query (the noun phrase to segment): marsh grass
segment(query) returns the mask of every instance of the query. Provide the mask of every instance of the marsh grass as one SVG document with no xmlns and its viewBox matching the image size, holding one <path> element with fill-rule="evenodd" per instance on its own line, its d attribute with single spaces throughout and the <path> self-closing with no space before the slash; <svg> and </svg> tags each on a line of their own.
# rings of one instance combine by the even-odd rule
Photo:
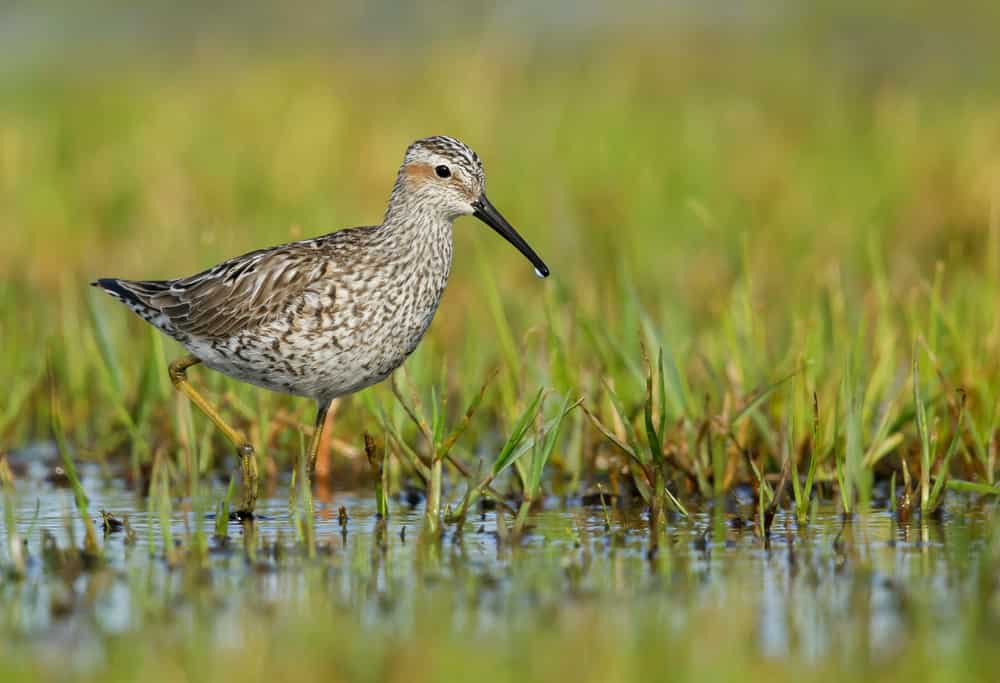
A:
<svg viewBox="0 0 1000 683">
<path fill-rule="evenodd" d="M 547 424 L 543 423 L 544 399 L 540 404 L 534 418 L 534 437 L 527 454 L 524 458 L 513 457 L 512 461 L 518 472 L 522 489 L 522 499 L 514 523 L 513 534 L 516 538 L 523 533 L 529 513 L 542 494 L 543 476 L 558 440 L 562 423 L 571 410 L 582 403 L 582 398 L 573 404 L 570 397 L 566 397 L 559 405 L 555 414 Z M 502 462 L 498 457 L 498 463 Z"/>
<path fill-rule="evenodd" d="M 387 491 L 388 487 L 388 470 L 385 465 L 385 451 L 378 448 L 374 439 L 367 431 L 364 435 L 365 451 L 366 457 L 373 472 L 373 483 L 377 514 L 383 519 L 388 518 L 389 514 Z"/>
<path fill-rule="evenodd" d="M 844 50 L 819 20 L 799 37 L 719 45 L 642 34 L 580 46 L 587 58 L 551 47 L 515 50 L 457 42 L 421 59 L 272 57 L 238 62 L 221 55 L 167 70 L 139 61 L 129 73 L 83 68 L 4 80 L 0 118 L 0 358 L 0 457 L 35 442 L 54 442 L 75 502 L 66 530 L 83 529 L 82 545 L 42 541 L 46 567 L 71 577 L 85 565 L 100 575 L 102 547 L 75 464 L 93 461 L 107 474 L 121 472 L 144 501 L 148 552 L 171 569 L 204 566 L 207 550 L 231 536 L 232 455 L 207 422 L 174 397 L 164 367 L 180 349 L 84 283 L 98 276 L 165 277 L 186 274 L 251 249 L 378 218 L 403 146 L 418 135 L 447 131 L 468 140 L 487 162 L 491 197 L 553 267 L 553 279 L 540 283 L 514 251 L 464 218 L 456 226 L 456 256 L 451 284 L 429 335 L 393 382 L 345 399 L 334 423 L 333 474 L 372 493 L 384 532 L 406 490 L 420 488 L 436 571 L 463 564 L 441 540 L 446 523 L 459 535 L 495 505 L 500 545 L 516 556 L 535 515 L 596 493 L 610 548 L 641 518 L 652 559 L 636 583 L 698 582 L 673 540 L 711 505 L 714 515 L 695 540 L 706 557 L 734 520 L 721 512 L 744 488 L 752 491 L 754 525 L 767 549 L 800 541 L 816 563 L 806 574 L 851 570 L 869 551 L 851 540 L 851 522 L 887 505 L 903 531 L 930 538 L 952 501 L 997 498 L 1000 388 L 1000 104 L 994 91 L 954 77 L 892 70 L 897 56 L 860 51 L 865 78 L 813 46 Z M 576 679 L 640 678 L 663 670 L 665 649 L 678 678 L 706 665 L 726 681 L 754 671 L 779 681 L 803 672 L 749 655 L 754 607 L 744 603 L 723 614 L 698 611 L 680 631 L 600 618 L 565 641 L 599 660 Z M 314 494 L 300 467 L 305 404 L 203 371 L 193 379 L 252 440 L 270 492 L 287 486 L 295 549 L 317 573 L 334 542 L 317 536 Z M 330 660 L 387 661 L 411 677 L 496 670 L 507 650 L 492 641 L 472 654 L 437 621 L 416 642 L 387 635 L 346 638 Z M 990 626 L 997 543 L 989 541 L 970 604 L 986 606 L 961 618 L 963 652 L 938 662 L 946 672 L 995 665 L 995 651 L 980 646 Z M 321 672 L 291 658 L 316 637 L 320 613 L 346 632 L 358 627 L 328 594 L 315 609 L 280 630 L 262 670 L 308 680 Z M 918 676 L 933 658 L 935 612 L 924 585 L 897 599 L 913 607 L 912 654 L 878 675 L 888 681 Z M 379 594 L 388 533 L 377 550 L 352 548 L 341 581 L 363 594 Z M 14 473 L 6 472 L 3 487 L 7 574 L 22 576 L 32 563 L 17 555 Z M 108 646 L 134 667 L 147 655 L 173 673 L 168 649 L 153 652 L 160 626 Z M 264 572 L 281 546 L 244 520 L 242 561 Z M 809 548 L 818 508 L 833 504 L 845 519 L 834 551 Z M 547 640 L 541 627 L 507 635 L 544 674 Z M 187 665 L 211 667 L 194 634 L 176 644 Z M 575 557 L 558 574 L 585 593 L 588 559 Z M 797 524 L 793 542 L 780 538 L 786 487 Z M 250 643 L 265 643 L 272 624 L 252 620 Z M 24 660 L 0 657 L 0 673 L 23 674 Z M 849 584 L 857 606 L 872 596 L 869 583 Z M 228 492 L 209 500 L 210 482 L 229 480 Z M 839 674 L 831 656 L 810 677 Z M 213 540 L 203 532 L 205 512 L 215 508 Z M 178 514 L 195 521 L 179 533 L 170 523 Z M 340 548 L 354 527 L 345 510 Z M 525 595 L 542 595 L 544 586 L 525 583 Z"/>
<path fill-rule="evenodd" d="M 722 163 L 756 149 L 753 135 L 763 135 L 781 151 L 783 135 L 752 116 L 733 125 L 697 103 L 691 81 L 681 81 L 673 109 L 657 94 L 639 99 L 637 89 L 609 108 L 533 134 L 523 150 L 562 160 L 567 186 L 555 192 L 553 177 L 526 166 L 519 186 L 501 169 L 522 162 L 511 152 L 487 149 L 497 199 L 517 186 L 521 204 L 511 207 L 521 226 L 552 226 L 528 231 L 542 253 L 556 253 L 559 267 L 552 285 L 522 279 L 516 258 L 482 235 L 472 239 L 473 264 L 456 263 L 455 281 L 429 339 L 408 366 L 414 387 L 435 387 L 423 426 L 403 428 L 409 417 L 386 400 L 386 387 L 347 402 L 336 427 L 339 440 L 354 443 L 374 411 L 388 438 L 387 498 L 409 477 L 435 481 L 437 458 L 415 452 L 412 428 L 444 447 L 443 424 L 462 424 L 462 411 L 491 366 L 503 367 L 451 455 L 468 473 L 480 457 L 488 470 L 527 404 L 540 388 L 583 397 L 586 409 L 637 456 L 606 457 L 605 435 L 584 412 L 575 414 L 553 450 L 550 468 L 570 493 L 628 477 L 648 503 L 664 470 L 664 496 L 718 498 L 737 483 L 764 482 L 780 474 L 786 452 L 795 466 L 791 486 L 801 515 L 817 487 L 826 494 L 832 481 L 845 512 L 867 507 L 875 480 L 886 480 L 908 458 L 927 505 L 932 489 L 991 491 L 996 479 L 996 327 L 998 222 L 987 163 L 991 146 L 977 147 L 966 136 L 989 140 L 992 105 L 987 101 L 963 110 L 961 130 L 947 109 L 931 108 L 918 88 L 881 95 L 853 94 L 859 113 L 833 109 L 822 126 L 803 123 L 799 156 L 775 154 L 761 170 Z M 11 380 L 0 431 L 10 444 L 46 437 L 45 372 L 29 352 L 37 338 L 47 339 L 66 437 L 87 458 L 126 455 L 136 480 L 159 447 L 172 456 L 193 458 L 193 467 L 183 466 L 188 494 L 201 476 L 229 467 L 230 457 L 200 416 L 169 419 L 171 390 L 162 369 L 175 348 L 104 299 L 75 285 L 109 261 L 124 269 L 189 270 L 238 248 L 277 239 L 324 206 L 374 205 L 382 193 L 374 182 L 355 197 L 315 193 L 339 177 L 333 165 L 317 165 L 319 150 L 295 152 L 309 190 L 305 204 L 266 194 L 252 202 L 239 193 L 238 182 L 265 182 L 267 148 L 256 144 L 242 151 L 248 166 L 226 186 L 194 170 L 183 190 L 211 187 L 205 206 L 177 203 L 171 194 L 129 199 L 129 225 L 153 224 L 121 238 L 102 199 L 77 190 L 60 201 L 73 202 L 93 243 L 84 249 L 57 221 L 43 253 L 22 235 L 0 251 L 13 276 L 2 292 L 7 324 L 3 361 Z M 268 477 L 294 469 L 299 404 L 202 372 L 195 378 L 251 436 Z M 83 179 L 82 165 L 100 138 L 70 135 L 87 124 L 87 104 L 72 123 L 41 120 L 42 131 L 71 126 L 63 163 L 40 144 L 40 131 L 20 126 L 23 108 L 7 112 L 17 162 L 37 165 L 36 182 L 61 187 Z M 164 149 L 160 134 L 166 126 L 175 140 L 194 133 L 183 117 L 140 124 L 136 111 L 152 110 L 158 100 L 138 80 L 133 111 L 99 88 L 96 99 L 122 123 L 121 148 Z M 248 66 L 234 74 L 232 101 L 222 104 L 181 74 L 179 84 L 206 95 L 204 106 L 188 98 L 173 105 L 186 117 L 212 105 L 220 118 L 242 119 L 258 87 L 282 87 Z M 633 134 L 616 138 L 616 157 L 591 159 L 566 143 L 597 125 L 599 115 L 632 117 Z M 952 230 L 918 195 L 880 193 L 878 187 L 917 187 L 957 166 L 977 182 L 936 184 L 934 200 L 959 215 L 962 227 Z M 699 155 L 653 143 L 647 111 L 671 111 L 670 126 L 697 119 L 690 143 L 704 145 Z M 575 71 L 560 91 L 532 95 L 540 112 L 558 111 L 564 97 L 605 77 L 594 67 Z M 801 204 L 824 184 L 852 197 L 835 212 L 841 232 L 800 227 L 818 225 L 831 206 Z M 922 376 L 924 410 L 940 424 L 917 425 L 911 368 L 918 348 L 925 348 L 933 371 Z M 842 151 L 848 138 L 857 158 L 888 154 L 895 161 L 871 167 L 871 188 L 854 184 Z M 127 180 L 163 189 L 178 167 L 193 169 L 192 151 Z M 316 96 L 301 105 L 311 120 L 337 114 L 357 123 L 351 105 Z M 13 260 L 18 247 L 64 264 L 60 275 L 39 268 L 29 276 Z M 774 240 L 768 247 L 738 214 L 771 211 Z M 642 190 L 627 192 L 614 173 L 624 158 L 647 174 Z M 169 231 L 155 233 L 154 205 L 188 206 Z M 806 105 L 767 91 L 762 112 L 800 111 Z M 29 286 L 50 291 L 53 305 L 14 306 Z M 925 436 L 952 454 L 947 473 L 924 452 Z M 627 229 L 630 243 L 607 243 L 602 229 L 609 217 Z M 954 402 L 959 387 L 967 393 L 959 423 L 941 411 L 940 401 Z M 547 215 L 543 197 L 561 194 L 571 203 L 562 218 Z M 879 222 L 853 212 L 880 199 L 885 202 Z M 766 178 L 787 182 L 773 201 L 760 194 Z M 163 252 L 138 256 L 141 240 L 165 239 Z M 649 78 L 624 52 L 614 57 L 641 82 Z M 363 163 L 392 168 L 390 150 L 381 150 Z M 36 96 L 61 107 L 61 91 L 49 88 Z M 35 209 L 19 201 L 14 216 L 31 221 Z M 352 156 L 351 142 L 337 134 L 339 154 Z M 201 247 L 183 252 L 169 247 L 181 239 Z M 647 369 L 641 346 L 658 351 Z M 529 292 L 539 306 L 514 305 Z M 469 247 L 464 228 L 459 231 L 459 252 Z M 699 138 L 710 125 L 722 139 Z M 780 199 L 788 216 L 767 204 Z M 907 259 L 897 247 L 906 233 Z M 362 477 L 368 469 L 345 460 Z M 688 267 L 674 253 L 691 255 Z M 101 168 L 116 169 L 114 155 Z M 966 251 L 979 238 L 984 249 Z M 443 354 L 451 370 L 441 375 Z"/>
<path fill-rule="evenodd" d="M 3 504 L 4 518 L 4 527 L 6 532 L 7 548 L 7 566 L 2 568 L 7 574 L 15 580 L 23 578 L 26 570 L 26 561 L 25 552 L 20 535 L 17 528 L 13 486 L 13 477 L 5 458 L 0 458 L 0 500 Z"/>
<path fill-rule="evenodd" d="M 426 442 L 428 452 L 426 460 L 410 449 L 406 451 L 411 457 L 410 462 L 415 472 L 423 478 L 426 485 L 425 530 L 431 536 L 438 536 L 441 530 L 443 478 L 445 461 L 449 461 L 461 473 L 467 476 L 468 470 L 450 455 L 460 437 L 467 430 L 487 391 L 489 385 L 496 373 L 490 373 L 468 405 L 458 424 L 451 428 L 446 425 L 447 415 L 445 399 L 439 397 L 436 389 L 432 386 L 430 398 L 430 415 L 426 413 L 422 402 L 414 388 L 410 385 L 408 397 L 404 395 L 394 375 L 391 381 L 393 395 Z M 406 442 L 399 432 L 392 432 L 396 442 L 405 449 Z"/>
<path fill-rule="evenodd" d="M 84 535 L 83 558 L 89 563 L 100 563 L 102 556 L 101 546 L 98 542 L 95 525 L 90 513 L 88 499 L 76 471 L 75 464 L 64 435 L 57 393 L 53 387 L 50 394 L 51 433 L 56 443 L 65 475 L 73 492 L 75 505 L 84 526 Z"/>
<path fill-rule="evenodd" d="M 312 483 L 308 474 L 305 436 L 301 436 L 300 451 L 292 477 L 290 490 L 289 515 L 296 529 L 298 542 L 304 547 L 309 558 L 314 558 L 316 554 L 316 540 L 314 510 L 312 491 Z"/>
</svg>

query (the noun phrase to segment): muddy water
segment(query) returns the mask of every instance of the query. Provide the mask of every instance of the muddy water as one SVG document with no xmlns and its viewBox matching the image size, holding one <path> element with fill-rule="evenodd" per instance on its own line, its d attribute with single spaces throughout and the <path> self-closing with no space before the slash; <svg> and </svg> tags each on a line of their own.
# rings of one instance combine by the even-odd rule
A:
<svg viewBox="0 0 1000 683">
<path fill-rule="evenodd" d="M 149 516 L 147 502 L 119 480 L 102 478 L 97 467 L 85 467 L 82 474 L 96 524 L 102 509 L 129 520 L 136 534 L 131 543 L 123 532 L 100 534 L 106 562 L 101 570 L 63 575 L 46 569 L 41 539 L 48 532 L 62 548 L 81 545 L 85 529 L 74 508 L 72 492 L 29 472 L 19 479 L 15 497 L 18 534 L 28 543 L 28 571 L 24 580 L 0 579 L 0 626 L 43 652 L 54 643 L 78 647 L 84 660 L 101 656 L 98 636 L 136 630 L 166 614 L 183 626 L 209 621 L 211 637 L 223 643 L 239 639 L 239 622 L 246 609 L 289 614 L 321 595 L 337 608 L 353 612 L 362 626 L 406 633 L 416 610 L 432 599 L 453 628 L 488 632 L 518 619 L 572 619 L 574 606 L 600 604 L 610 619 L 641 608 L 666 628 L 681 628 L 695 609 L 752 603 L 759 650 L 775 657 L 793 652 L 820 658 L 850 642 L 876 653 L 891 653 L 903 648 L 917 605 L 945 625 L 959 622 L 970 585 L 975 585 L 992 523 L 993 508 L 982 500 L 952 495 L 940 521 L 900 524 L 884 509 L 845 519 L 831 505 L 818 505 L 811 523 L 801 529 L 790 512 L 779 512 L 766 545 L 752 526 L 753 509 L 745 495 L 668 522 L 667 546 L 651 559 L 647 522 L 643 510 L 583 505 L 579 500 L 550 499 L 531 519 L 532 531 L 519 545 L 498 539 L 496 511 L 472 514 L 460 534 L 449 524 L 440 545 L 421 541 L 422 503 L 392 500 L 389 522 L 381 532 L 370 492 L 318 493 L 315 507 L 317 558 L 306 559 L 289 512 L 287 482 L 262 501 L 254 528 L 230 521 L 227 541 L 212 538 L 212 505 L 224 495 L 221 485 L 205 491 L 202 501 L 173 500 L 170 531 L 179 549 L 188 546 L 199 522 L 208 537 L 209 555 L 201 562 L 167 566 L 158 515 Z M 0 529 L 0 559 L 8 567 L 7 531 Z M 247 535 L 256 533 L 253 558 L 248 558 Z M 941 637 L 944 648 L 956 630 L 944 628 Z M 341 506 L 349 513 L 345 528 L 338 521 Z"/>
</svg>

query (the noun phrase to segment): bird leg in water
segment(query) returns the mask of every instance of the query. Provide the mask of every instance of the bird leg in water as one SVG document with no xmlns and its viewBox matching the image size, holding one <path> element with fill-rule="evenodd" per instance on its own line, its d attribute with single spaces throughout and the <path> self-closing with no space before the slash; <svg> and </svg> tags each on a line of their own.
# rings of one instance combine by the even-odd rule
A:
<svg viewBox="0 0 1000 683">
<path fill-rule="evenodd" d="M 326 418 L 332 402 L 328 400 L 319 400 L 314 432 L 309 447 L 307 465 L 308 463 L 308 474 L 311 481 L 314 477 L 318 454 L 326 422 Z"/>
<path fill-rule="evenodd" d="M 189 400 L 207 416 L 235 447 L 240 461 L 241 473 L 244 485 L 243 503 L 239 513 L 243 516 L 252 516 L 256 504 L 258 481 L 258 469 L 253 447 L 241 433 L 228 425 L 220 415 L 190 383 L 187 378 L 186 371 L 190 367 L 202 362 L 192 355 L 171 362 L 169 366 L 170 379 L 176 388 L 187 396 Z"/>
</svg>

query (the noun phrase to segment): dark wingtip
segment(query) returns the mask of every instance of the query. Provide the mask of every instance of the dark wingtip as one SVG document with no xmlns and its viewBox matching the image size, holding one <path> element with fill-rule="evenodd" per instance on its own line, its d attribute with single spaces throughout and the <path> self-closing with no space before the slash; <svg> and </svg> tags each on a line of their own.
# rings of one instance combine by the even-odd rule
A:
<svg viewBox="0 0 1000 683">
<path fill-rule="evenodd" d="M 109 292 L 113 292 L 121 294 L 122 288 L 118 279 L 114 278 L 100 278 L 90 283 L 93 286 L 101 288 Z"/>
<path fill-rule="evenodd" d="M 91 283 L 91 285 L 102 289 L 106 292 L 124 301 L 133 301 L 138 303 L 138 300 L 134 293 L 124 287 L 119 279 L 113 278 L 101 278 Z"/>
</svg>

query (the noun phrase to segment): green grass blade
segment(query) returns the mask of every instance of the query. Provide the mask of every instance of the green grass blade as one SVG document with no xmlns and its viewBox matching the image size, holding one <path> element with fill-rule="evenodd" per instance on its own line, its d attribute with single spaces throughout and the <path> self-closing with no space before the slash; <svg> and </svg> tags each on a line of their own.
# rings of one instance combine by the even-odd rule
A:
<svg viewBox="0 0 1000 683">
<path fill-rule="evenodd" d="M 921 508 L 926 510 L 930 497 L 930 479 L 931 451 L 930 438 L 928 432 L 926 407 L 922 397 L 919 370 L 919 365 L 916 345 L 914 345 L 912 367 L 912 384 L 915 415 L 921 455 Z"/>
<path fill-rule="evenodd" d="M 539 389 L 532 401 L 519 417 L 494 463 L 492 470 L 493 477 L 497 476 L 511 465 L 516 459 L 515 450 L 528 430 L 537 411 L 545 389 Z"/>
<path fill-rule="evenodd" d="M 540 486 L 544 468 L 549 461 L 559 436 L 564 418 L 577 403 L 572 406 L 570 397 L 566 397 L 562 403 L 554 419 L 548 423 L 549 426 L 545 427 L 543 442 L 540 449 L 533 458 L 528 480 L 528 497 L 534 497 Z"/>
<path fill-rule="evenodd" d="M 801 370 L 797 370 L 780 379 L 754 395 L 750 402 L 730 418 L 730 425 L 736 425 L 741 420 L 752 413 L 783 384 L 793 378 L 801 372 Z"/>
<path fill-rule="evenodd" d="M 646 464 L 650 463 L 649 451 L 643 448 L 639 440 L 631 420 L 622 403 L 609 381 L 605 380 L 604 385 L 606 392 L 617 415 L 622 424 L 626 434 L 627 441 L 632 451 L 639 459 L 641 463 Z"/>
</svg>

